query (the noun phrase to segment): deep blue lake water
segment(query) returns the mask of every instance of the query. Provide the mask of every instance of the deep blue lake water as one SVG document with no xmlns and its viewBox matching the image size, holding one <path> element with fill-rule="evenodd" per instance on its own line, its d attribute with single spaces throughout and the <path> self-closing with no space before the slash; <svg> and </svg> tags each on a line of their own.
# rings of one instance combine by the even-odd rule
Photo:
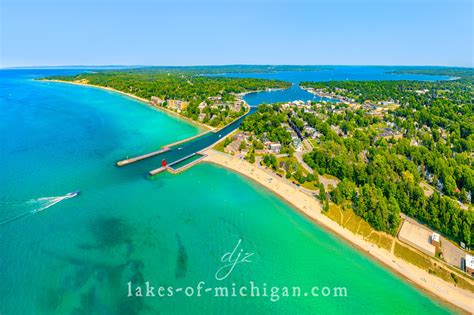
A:
<svg viewBox="0 0 474 315">
<path fill-rule="evenodd" d="M 286 102 L 296 100 L 318 100 L 321 99 L 299 88 L 298 83 L 305 81 L 325 81 L 348 80 L 356 80 L 360 81 L 367 80 L 422 80 L 431 81 L 448 79 L 450 77 L 442 76 L 421 75 L 407 74 L 392 74 L 391 72 L 403 69 L 407 69 L 407 67 L 390 67 L 368 66 L 327 66 L 328 70 L 314 71 L 288 72 L 268 73 L 256 73 L 252 74 L 244 73 L 227 74 L 224 76 L 235 77 L 246 77 L 270 79 L 280 80 L 292 82 L 293 86 L 290 89 L 267 92 L 253 93 L 246 96 L 245 99 L 250 105 L 257 105 L 263 103 L 267 103 Z"/>
</svg>

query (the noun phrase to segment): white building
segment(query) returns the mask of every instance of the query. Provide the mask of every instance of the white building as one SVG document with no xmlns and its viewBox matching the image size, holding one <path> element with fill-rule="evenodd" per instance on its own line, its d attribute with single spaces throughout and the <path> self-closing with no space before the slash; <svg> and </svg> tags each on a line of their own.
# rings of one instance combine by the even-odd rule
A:
<svg viewBox="0 0 474 315">
<path fill-rule="evenodd" d="M 465 264 L 465 270 L 469 275 L 474 276 L 474 256 L 467 254 L 466 253 Z"/>
<path fill-rule="evenodd" d="M 270 145 L 270 149 L 273 153 L 277 154 L 280 153 L 281 149 L 281 144 L 279 143 L 271 143 Z"/>
<path fill-rule="evenodd" d="M 440 235 L 438 233 L 434 232 L 433 231 L 431 238 L 431 244 L 436 247 L 439 247 L 440 245 Z"/>
</svg>

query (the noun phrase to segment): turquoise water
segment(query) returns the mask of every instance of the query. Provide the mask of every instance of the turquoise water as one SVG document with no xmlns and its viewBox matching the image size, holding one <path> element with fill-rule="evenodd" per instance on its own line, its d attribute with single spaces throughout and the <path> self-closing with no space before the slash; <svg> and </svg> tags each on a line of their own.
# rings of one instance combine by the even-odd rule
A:
<svg viewBox="0 0 474 315">
<path fill-rule="evenodd" d="M 198 133 L 197 128 L 124 96 L 97 89 L 55 83 L 35 82 L 32 78 L 53 73 L 73 73 L 66 70 L 24 70 L 20 71 L 0 71 L 0 133 L 2 137 L 0 155 L 0 221 L 39 209 L 43 210 L 0 225 L 0 314 L 7 314 L 189 314 L 257 313 L 308 314 L 320 312 L 366 314 L 442 314 L 452 312 L 335 237 L 309 222 L 277 197 L 245 178 L 214 165 L 200 164 L 179 175 L 162 174 L 149 181 L 144 174 L 147 170 L 161 166 L 154 161 L 126 168 L 115 168 L 115 161 L 125 156 L 145 152 Z M 300 286 L 304 292 L 313 286 L 347 287 L 348 297 L 282 297 L 275 303 L 264 297 L 186 297 L 182 294 L 171 297 L 127 297 L 129 280 L 138 286 L 149 280 L 154 286 L 195 287 L 202 280 L 207 286 L 242 285 L 254 281 L 257 286 Z M 215 279 L 222 255 L 232 250 L 238 239 L 242 239 L 242 249 L 253 254 L 250 263 L 241 263 L 223 282 Z M 79 196 L 62 200 L 61 196 L 78 189 L 82 190 Z"/>
</svg>

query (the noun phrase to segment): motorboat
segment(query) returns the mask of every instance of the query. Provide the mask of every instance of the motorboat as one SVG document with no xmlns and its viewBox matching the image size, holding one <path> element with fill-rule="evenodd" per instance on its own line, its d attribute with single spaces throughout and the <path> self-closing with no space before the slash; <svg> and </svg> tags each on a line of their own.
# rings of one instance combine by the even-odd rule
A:
<svg viewBox="0 0 474 315">
<path fill-rule="evenodd" d="M 66 195 L 68 197 L 74 197 L 78 195 L 79 195 L 80 191 L 81 190 L 76 190 L 78 191 L 71 192 Z"/>
</svg>

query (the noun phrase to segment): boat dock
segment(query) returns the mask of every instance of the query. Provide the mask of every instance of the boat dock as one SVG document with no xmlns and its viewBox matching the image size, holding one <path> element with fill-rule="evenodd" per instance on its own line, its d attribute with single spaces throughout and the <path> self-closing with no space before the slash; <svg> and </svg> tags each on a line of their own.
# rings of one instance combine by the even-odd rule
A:
<svg viewBox="0 0 474 315">
<path fill-rule="evenodd" d="M 122 166 L 139 161 L 147 158 L 161 154 L 166 152 L 170 150 L 170 148 L 169 147 L 165 147 L 165 148 L 155 151 L 142 155 L 134 157 L 119 161 L 115 164 L 118 166 Z"/>
</svg>

